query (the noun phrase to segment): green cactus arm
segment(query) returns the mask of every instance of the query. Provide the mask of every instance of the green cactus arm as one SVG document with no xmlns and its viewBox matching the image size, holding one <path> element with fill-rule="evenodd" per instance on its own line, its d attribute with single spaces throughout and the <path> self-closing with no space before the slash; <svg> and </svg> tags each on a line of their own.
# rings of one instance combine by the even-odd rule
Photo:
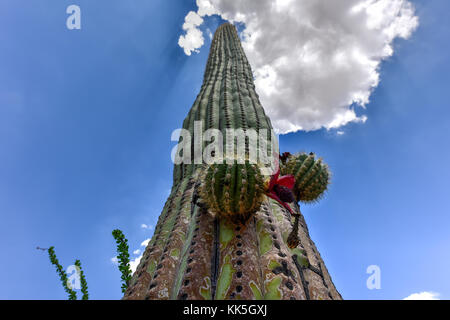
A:
<svg viewBox="0 0 450 320">
<path fill-rule="evenodd" d="M 307 154 L 301 153 L 302 154 L 292 155 L 288 158 L 286 165 L 282 165 L 281 170 L 283 174 L 292 174 L 295 178 L 294 194 L 297 201 L 301 201 L 306 203 L 319 201 L 327 189 L 330 182 L 331 173 L 328 167 L 321 158 L 316 159 L 314 153 Z"/>
</svg>

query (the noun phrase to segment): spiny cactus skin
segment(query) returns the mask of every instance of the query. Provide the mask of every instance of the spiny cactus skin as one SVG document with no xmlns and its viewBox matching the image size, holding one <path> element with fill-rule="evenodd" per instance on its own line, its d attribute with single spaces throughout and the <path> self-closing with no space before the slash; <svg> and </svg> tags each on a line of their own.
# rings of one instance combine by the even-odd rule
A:
<svg viewBox="0 0 450 320">
<path fill-rule="evenodd" d="M 245 55 L 238 36 L 235 27 L 225 23 L 217 29 L 213 39 L 201 89 L 192 107 L 183 123 L 183 129 L 190 131 L 193 142 L 195 137 L 194 127 L 195 121 L 202 121 L 204 130 L 217 129 L 222 131 L 224 147 L 226 142 L 226 129 L 241 129 L 245 131 L 251 129 L 262 135 L 263 129 L 267 131 L 268 150 L 264 150 L 268 155 L 272 155 L 271 144 L 273 131 L 271 123 L 260 102 L 253 81 L 253 73 Z M 202 165 L 189 163 L 175 164 L 173 178 L 175 185 L 193 174 Z M 233 158 L 237 155 L 223 155 L 227 157 Z M 204 149 L 208 142 L 203 142 Z"/>
<path fill-rule="evenodd" d="M 156 225 L 154 234 L 148 245 L 127 289 L 123 299 L 185 299 L 200 300 L 241 299 L 279 299 L 283 300 L 322 299 L 341 299 L 315 246 L 311 239 L 305 222 L 296 203 L 290 203 L 292 210 L 299 214 L 298 229 L 299 244 L 294 248 L 289 248 L 287 241 L 294 225 L 294 218 L 279 202 L 262 194 L 262 204 L 245 222 L 235 221 L 228 217 L 215 213 L 202 204 L 201 188 L 204 188 L 203 197 L 211 197 L 212 178 L 204 178 L 203 164 L 182 164 L 174 166 L 173 187 Z M 212 42 L 203 84 L 199 94 L 183 125 L 184 129 L 194 132 L 194 121 L 202 121 L 204 130 L 214 128 L 224 132 L 228 128 L 236 128 L 272 131 L 272 126 L 259 101 L 253 82 L 253 75 L 240 43 L 235 27 L 230 24 L 224 24 L 217 29 Z M 242 189 L 242 180 L 235 179 L 235 190 Z M 242 209 L 235 202 L 233 206 L 237 213 Z M 269 155 L 279 150 L 267 150 Z M 255 190 L 253 199 L 259 198 Z M 258 207 L 246 204 L 245 208 Z M 240 172 L 237 165 L 233 171 Z M 214 166 L 209 175 L 214 175 Z M 220 188 L 213 188 L 220 194 Z M 219 168 L 218 175 L 224 174 Z M 245 194 L 246 199 L 252 196 Z M 233 200 L 240 199 L 241 195 Z"/>
<path fill-rule="evenodd" d="M 209 165 L 204 168 L 205 173 L 202 178 L 203 182 L 200 189 L 200 194 L 201 198 L 213 212 L 217 214 L 221 218 L 230 219 L 236 222 L 246 222 L 251 215 L 258 210 L 263 200 L 264 188 L 264 180 L 259 168 L 256 164 L 252 164 L 246 161 L 242 165 L 235 160 L 233 164 L 222 163 Z"/>
<path fill-rule="evenodd" d="M 281 167 L 282 174 L 292 174 L 295 178 L 294 194 L 297 201 L 301 201 L 305 203 L 318 201 L 322 197 L 328 186 L 330 181 L 330 173 L 327 165 L 323 162 L 321 158 L 316 159 L 314 153 L 306 154 L 304 153 L 289 156 L 286 164 Z"/>
</svg>

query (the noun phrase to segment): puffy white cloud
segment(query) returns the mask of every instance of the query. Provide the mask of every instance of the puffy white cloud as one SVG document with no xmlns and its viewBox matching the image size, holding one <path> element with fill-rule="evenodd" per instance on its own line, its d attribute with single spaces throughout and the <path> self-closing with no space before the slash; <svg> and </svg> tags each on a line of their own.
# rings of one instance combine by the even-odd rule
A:
<svg viewBox="0 0 450 320">
<path fill-rule="evenodd" d="M 141 254 L 141 255 L 130 261 L 130 268 L 133 274 L 135 272 L 142 258 L 143 254 Z M 145 240 L 141 243 L 141 247 L 146 247 L 151 239 L 150 238 Z M 139 249 L 136 250 L 132 252 L 137 255 L 137 254 L 141 253 L 141 250 Z"/>
<path fill-rule="evenodd" d="M 201 16 L 209 16 L 218 13 L 214 6 L 213 5 L 209 0 L 197 0 L 196 2 L 198 9 L 198 14 Z"/>
<path fill-rule="evenodd" d="M 151 239 L 150 238 L 145 240 L 141 243 L 141 247 L 142 246 L 146 247 Z"/>
<path fill-rule="evenodd" d="M 153 229 L 153 225 L 141 224 L 141 228 L 146 229 L 152 230 Z"/>
<path fill-rule="evenodd" d="M 379 64 L 394 53 L 393 42 L 396 38 L 409 38 L 419 23 L 412 4 L 407 0 L 344 0 L 340 1 L 318 0 L 197 0 L 198 11 L 189 13 L 182 28 L 188 32 L 181 36 L 179 43 L 188 55 L 203 46 L 203 37 L 199 28 L 201 18 L 213 14 L 219 14 L 222 18 L 231 22 L 242 22 L 246 26 L 242 34 L 242 43 L 254 72 L 256 85 L 262 104 L 270 117 L 277 132 L 284 133 L 300 130 L 309 130 L 338 128 L 350 122 L 366 122 L 367 116 L 357 116 L 355 110 L 358 106 L 363 107 L 368 103 L 372 91 L 379 83 Z M 196 40 L 185 40 L 195 36 Z"/>
<path fill-rule="evenodd" d="M 116 255 L 114 258 L 113 256 L 110 260 L 113 264 L 117 265 L 118 263 L 118 259 Z"/>
<path fill-rule="evenodd" d="M 439 298 L 438 298 L 440 294 L 439 293 L 431 292 L 423 291 L 425 292 L 415 293 L 414 293 L 403 299 L 404 300 L 439 300 Z"/>
<path fill-rule="evenodd" d="M 181 36 L 180 37 L 178 42 L 179 46 L 183 48 L 186 55 L 191 55 L 191 52 L 198 52 L 198 48 L 204 45 L 204 38 L 202 32 L 197 28 L 203 23 L 203 19 L 195 12 L 191 11 L 185 18 L 185 21 L 182 27 L 186 32 L 186 34 Z"/>
<path fill-rule="evenodd" d="M 136 259 L 131 260 L 129 264 L 130 264 L 130 268 L 132 272 L 133 275 L 136 270 L 140 262 L 140 259 L 141 261 L 143 255 L 139 255 L 141 256 L 134 258 Z"/>
</svg>

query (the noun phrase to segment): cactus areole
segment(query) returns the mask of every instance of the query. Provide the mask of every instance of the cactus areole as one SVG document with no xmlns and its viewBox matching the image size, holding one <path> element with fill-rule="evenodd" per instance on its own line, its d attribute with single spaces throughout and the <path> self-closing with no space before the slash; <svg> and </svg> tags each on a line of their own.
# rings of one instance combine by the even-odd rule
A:
<svg viewBox="0 0 450 320">
<path fill-rule="evenodd" d="M 246 137 L 245 146 L 245 161 L 213 164 L 181 163 L 175 164 L 172 190 L 161 213 L 153 236 L 149 243 L 124 295 L 124 299 L 184 299 L 207 300 L 234 299 L 276 299 L 293 300 L 316 299 L 342 299 L 332 281 L 325 265 L 309 233 L 297 201 L 312 201 L 325 190 L 329 175 L 325 165 L 311 156 L 285 154 L 281 156 L 280 170 L 274 170 L 272 176 L 265 174 L 261 164 L 248 162 L 248 149 L 252 144 Z M 182 126 L 195 137 L 195 125 L 200 121 L 204 130 L 217 129 L 225 136 L 227 129 L 241 129 L 244 134 L 251 130 L 267 133 L 266 154 L 276 154 L 278 159 L 278 148 L 274 141 L 271 123 L 260 103 L 253 81 L 253 75 L 234 26 L 226 22 L 216 30 L 212 43 L 201 90 Z M 228 152 L 225 157 L 234 157 Z"/>
</svg>

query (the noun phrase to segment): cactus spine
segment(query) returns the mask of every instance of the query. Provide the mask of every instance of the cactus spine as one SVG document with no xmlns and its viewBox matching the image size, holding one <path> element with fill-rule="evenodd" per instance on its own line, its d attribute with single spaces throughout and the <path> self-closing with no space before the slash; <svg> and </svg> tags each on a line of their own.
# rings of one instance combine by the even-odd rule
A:
<svg viewBox="0 0 450 320">
<path fill-rule="evenodd" d="M 276 201 L 261 193 L 261 180 L 257 167 L 247 163 L 230 165 L 216 164 L 205 168 L 204 164 L 182 163 L 174 166 L 173 187 L 158 221 L 153 238 L 149 243 L 124 295 L 125 299 L 341 299 L 315 246 L 310 238 L 304 219 L 295 203 L 292 208 L 298 215 L 298 245 L 292 249 L 287 245 L 287 239 L 293 228 L 294 220 L 288 211 Z M 222 131 L 224 138 L 228 128 L 242 129 L 246 133 L 250 128 L 260 132 L 267 131 L 267 139 L 271 141 L 272 126 L 259 101 L 253 81 L 253 75 L 234 26 L 230 24 L 223 24 L 214 34 L 201 90 L 183 124 L 183 128 L 190 132 L 194 141 L 194 124 L 200 120 L 204 130 L 213 128 Z M 268 149 L 267 154 L 279 151 Z M 249 144 L 246 140 L 246 151 Z"/>
</svg>

